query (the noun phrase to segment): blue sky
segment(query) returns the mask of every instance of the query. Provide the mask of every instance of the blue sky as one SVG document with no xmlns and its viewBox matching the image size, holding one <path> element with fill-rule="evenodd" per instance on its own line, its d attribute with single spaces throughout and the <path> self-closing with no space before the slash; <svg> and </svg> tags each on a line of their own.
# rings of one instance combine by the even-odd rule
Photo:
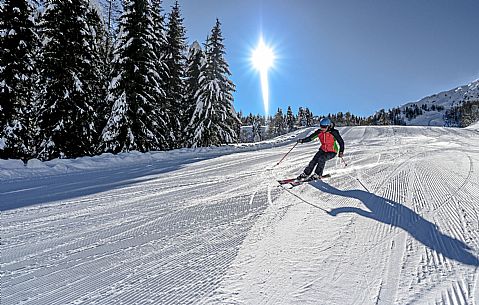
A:
<svg viewBox="0 0 479 305">
<path fill-rule="evenodd" d="M 285 110 L 290 105 L 295 113 L 300 106 L 307 107 L 316 115 L 349 111 L 356 115 L 367 116 L 382 108 L 387 109 L 479 79 L 479 1 L 475 0 L 313 0 L 244 0 L 240 1 L 224 0 L 179 0 L 189 43 L 197 40 L 203 44 L 217 17 L 222 24 L 227 61 L 230 66 L 233 81 L 237 87 L 235 94 L 235 109 L 244 113 L 264 113 L 259 74 L 251 67 L 250 56 L 262 33 L 266 43 L 273 47 L 277 56 L 274 69 L 269 72 L 270 98 L 270 115 L 279 107 Z M 164 0 L 163 5 L 164 12 L 169 12 L 175 0 Z"/>
</svg>

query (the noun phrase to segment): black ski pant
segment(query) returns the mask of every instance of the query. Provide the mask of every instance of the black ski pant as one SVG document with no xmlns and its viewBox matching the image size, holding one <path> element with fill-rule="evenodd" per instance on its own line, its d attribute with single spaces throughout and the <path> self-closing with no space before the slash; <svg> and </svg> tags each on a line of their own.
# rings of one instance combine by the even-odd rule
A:
<svg viewBox="0 0 479 305">
<path fill-rule="evenodd" d="M 336 156 L 336 152 L 324 152 L 324 151 L 320 149 L 315 155 L 308 165 L 304 170 L 305 171 L 303 172 L 309 176 L 312 172 L 316 165 L 315 174 L 322 176 L 326 161 L 332 159 Z"/>
</svg>

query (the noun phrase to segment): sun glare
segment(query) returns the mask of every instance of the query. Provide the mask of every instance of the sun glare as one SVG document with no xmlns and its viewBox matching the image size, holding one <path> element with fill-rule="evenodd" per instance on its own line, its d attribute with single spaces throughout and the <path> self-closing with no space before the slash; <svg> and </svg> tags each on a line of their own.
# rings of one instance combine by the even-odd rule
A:
<svg viewBox="0 0 479 305">
<path fill-rule="evenodd" d="M 262 94 L 263 101 L 265 112 L 266 118 L 268 115 L 269 109 L 269 93 L 268 74 L 268 70 L 273 67 L 274 63 L 275 57 L 273 50 L 265 44 L 263 38 L 261 37 L 257 47 L 253 50 L 251 60 L 253 65 L 255 69 L 259 71 L 260 75 L 260 79 Z"/>
<path fill-rule="evenodd" d="M 257 47 L 253 52 L 252 57 L 252 61 L 253 65 L 258 71 L 262 71 L 267 70 L 273 66 L 275 57 L 274 54 L 273 50 L 265 44 L 262 38 L 261 38 Z"/>
</svg>

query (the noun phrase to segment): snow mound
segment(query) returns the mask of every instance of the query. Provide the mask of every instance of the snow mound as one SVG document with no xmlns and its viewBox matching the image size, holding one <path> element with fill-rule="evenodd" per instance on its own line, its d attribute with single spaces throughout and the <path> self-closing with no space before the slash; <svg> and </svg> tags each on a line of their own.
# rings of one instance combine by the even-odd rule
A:
<svg viewBox="0 0 479 305">
<path fill-rule="evenodd" d="M 479 131 L 479 121 L 467 127 L 466 128 L 466 129 L 470 129 Z"/>
</svg>

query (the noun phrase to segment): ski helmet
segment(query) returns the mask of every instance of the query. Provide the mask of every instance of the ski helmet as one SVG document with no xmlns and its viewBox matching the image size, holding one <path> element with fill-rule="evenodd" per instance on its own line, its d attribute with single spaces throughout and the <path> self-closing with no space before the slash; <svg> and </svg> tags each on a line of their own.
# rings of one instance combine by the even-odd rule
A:
<svg viewBox="0 0 479 305">
<path fill-rule="evenodd" d="M 332 124 L 331 123 L 330 119 L 326 118 L 322 118 L 324 119 L 321 119 L 320 124 L 321 127 L 328 127 Z"/>
</svg>

